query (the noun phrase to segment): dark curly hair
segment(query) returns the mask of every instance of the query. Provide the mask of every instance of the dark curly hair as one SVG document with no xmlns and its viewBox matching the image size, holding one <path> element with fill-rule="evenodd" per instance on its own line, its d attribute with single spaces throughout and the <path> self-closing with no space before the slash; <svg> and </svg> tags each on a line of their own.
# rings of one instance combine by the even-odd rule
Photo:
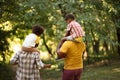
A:
<svg viewBox="0 0 120 80">
<path fill-rule="evenodd" d="M 33 33 L 39 36 L 42 34 L 43 34 L 44 30 L 44 28 L 43 27 L 39 25 L 36 25 L 32 27 L 32 33 Z"/>
<path fill-rule="evenodd" d="M 65 17 L 66 22 L 68 19 L 70 19 L 74 20 L 75 18 L 73 14 L 67 14 Z"/>
</svg>

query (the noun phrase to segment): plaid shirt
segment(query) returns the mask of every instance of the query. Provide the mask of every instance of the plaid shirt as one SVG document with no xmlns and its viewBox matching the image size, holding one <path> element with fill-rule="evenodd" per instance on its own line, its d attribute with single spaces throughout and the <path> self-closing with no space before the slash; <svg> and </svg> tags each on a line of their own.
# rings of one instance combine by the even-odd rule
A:
<svg viewBox="0 0 120 80">
<path fill-rule="evenodd" d="M 13 64 L 18 63 L 17 74 L 16 78 L 17 76 L 17 80 L 40 80 L 39 67 L 43 67 L 44 65 L 40 59 L 39 56 L 40 56 L 38 52 L 33 52 L 31 53 L 29 52 L 20 51 L 18 52 L 11 58 L 10 63 Z"/>
<path fill-rule="evenodd" d="M 67 26 L 67 31 L 70 31 L 70 36 L 68 37 L 72 37 L 74 39 L 80 37 L 85 36 L 85 33 L 79 23 L 74 20 L 70 22 Z"/>
</svg>

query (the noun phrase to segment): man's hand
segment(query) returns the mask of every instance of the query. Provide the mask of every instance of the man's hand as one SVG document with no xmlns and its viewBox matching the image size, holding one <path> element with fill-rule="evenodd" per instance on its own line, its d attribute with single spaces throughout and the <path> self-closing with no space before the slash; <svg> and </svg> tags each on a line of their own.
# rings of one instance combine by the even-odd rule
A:
<svg viewBox="0 0 120 80">
<path fill-rule="evenodd" d="M 45 64 L 43 68 L 51 68 L 51 64 Z"/>
</svg>

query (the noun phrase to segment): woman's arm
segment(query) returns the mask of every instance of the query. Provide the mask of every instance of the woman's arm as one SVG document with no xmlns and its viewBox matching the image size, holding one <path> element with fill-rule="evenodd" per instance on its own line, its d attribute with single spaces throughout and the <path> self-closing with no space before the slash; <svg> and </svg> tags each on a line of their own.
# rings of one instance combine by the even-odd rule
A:
<svg viewBox="0 0 120 80">
<path fill-rule="evenodd" d="M 31 48 L 22 47 L 22 50 L 28 52 L 39 52 L 39 50 L 38 49 L 33 47 Z"/>
</svg>

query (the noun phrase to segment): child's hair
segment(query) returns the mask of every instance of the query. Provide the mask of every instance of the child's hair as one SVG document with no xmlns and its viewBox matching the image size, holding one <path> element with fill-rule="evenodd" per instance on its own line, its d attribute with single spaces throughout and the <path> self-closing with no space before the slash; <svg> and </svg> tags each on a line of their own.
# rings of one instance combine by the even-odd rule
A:
<svg viewBox="0 0 120 80">
<path fill-rule="evenodd" d="M 36 25 L 32 27 L 32 33 L 33 33 L 39 36 L 44 32 L 44 28 L 43 27 L 39 25 Z"/>
<path fill-rule="evenodd" d="M 70 19 L 74 20 L 75 18 L 73 14 L 67 14 L 65 17 L 66 22 L 68 19 Z"/>
</svg>

